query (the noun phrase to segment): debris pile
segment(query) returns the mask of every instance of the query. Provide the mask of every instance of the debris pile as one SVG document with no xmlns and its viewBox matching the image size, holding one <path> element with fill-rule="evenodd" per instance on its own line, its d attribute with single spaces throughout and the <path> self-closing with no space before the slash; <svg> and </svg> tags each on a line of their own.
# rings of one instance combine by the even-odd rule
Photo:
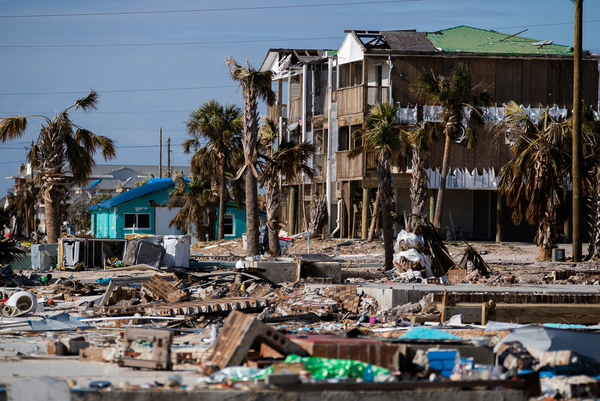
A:
<svg viewBox="0 0 600 401">
<path fill-rule="evenodd" d="M 21 273 L 6 266 L 0 270 L 2 308 L 0 357 L 11 374 L 3 379 L 12 384 L 19 380 L 21 362 L 50 358 L 61 372 L 68 366 L 77 366 L 70 385 L 76 391 L 134 391 L 144 388 L 181 389 L 188 391 L 256 391 L 258 399 L 266 389 L 278 388 L 288 392 L 317 391 L 390 392 L 432 390 L 467 392 L 456 397 L 486 398 L 481 392 L 503 390 L 498 397 L 597 397 L 600 389 L 595 378 L 600 372 L 599 331 L 600 313 L 597 309 L 600 298 L 593 286 L 577 286 L 596 278 L 596 270 L 556 265 L 554 272 L 545 267 L 535 288 L 523 286 L 517 272 L 484 260 L 484 256 L 468 243 L 458 264 L 430 225 L 413 217 L 413 232 L 400 231 L 395 246 L 394 271 L 381 271 L 381 265 L 356 255 L 333 256 L 301 254 L 284 258 L 225 258 L 193 256 L 186 266 L 164 262 L 169 251 L 157 240 L 131 240 L 120 253 L 106 252 L 99 257 L 70 257 L 67 270 L 47 266 Z M 103 371 L 115 370 L 112 378 L 86 373 L 100 363 Z M 95 244 L 70 238 L 66 248 L 75 250 L 77 242 L 93 251 Z M 357 246 L 350 241 L 331 245 L 332 253 Z M 562 291 L 543 286 L 542 279 L 565 284 Z M 172 261 L 181 259 L 175 250 Z"/>
</svg>

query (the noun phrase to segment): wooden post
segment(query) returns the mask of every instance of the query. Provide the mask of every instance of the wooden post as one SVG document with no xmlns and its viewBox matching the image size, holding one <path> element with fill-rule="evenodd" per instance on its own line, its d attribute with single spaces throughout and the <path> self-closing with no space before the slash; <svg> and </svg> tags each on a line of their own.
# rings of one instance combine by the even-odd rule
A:
<svg viewBox="0 0 600 401">
<path fill-rule="evenodd" d="M 295 228 L 296 226 L 297 201 L 297 191 L 296 187 L 292 186 L 290 188 L 290 199 L 289 224 L 289 235 L 293 235 L 296 234 Z"/>
<path fill-rule="evenodd" d="M 428 189 L 429 197 L 429 219 L 432 224 L 434 222 L 435 212 L 436 194 L 436 190 L 434 189 Z"/>
<path fill-rule="evenodd" d="M 170 172 L 171 167 L 170 150 L 171 142 L 170 138 L 168 138 L 167 143 L 167 170 L 166 174 L 167 178 L 171 178 L 171 170 Z"/>
<path fill-rule="evenodd" d="M 497 195 L 496 202 L 496 242 L 502 242 L 502 195 L 501 193 L 496 191 L 496 197 Z"/>
<path fill-rule="evenodd" d="M 370 188 L 363 188 L 362 206 L 361 235 L 361 239 L 366 240 L 368 236 L 369 220 L 370 215 L 369 211 L 371 199 L 371 193 Z"/>
<path fill-rule="evenodd" d="M 347 238 L 351 238 L 353 237 L 352 228 L 352 221 L 353 211 L 352 200 L 351 187 L 351 183 L 349 180 L 347 183 L 346 206 L 347 204 Z"/>
<path fill-rule="evenodd" d="M 481 325 L 485 326 L 486 325 L 488 321 L 495 321 L 496 319 L 496 312 L 497 310 L 495 302 L 492 300 L 487 301 L 489 302 L 484 302 L 482 305 L 481 321 Z"/>
<path fill-rule="evenodd" d="M 582 188 L 581 165 L 582 150 L 581 149 L 581 82 L 582 46 L 582 18 L 583 0 L 573 0 L 575 5 L 574 52 L 574 64 L 573 105 L 572 158 L 572 187 L 573 206 L 572 253 L 574 262 L 581 262 L 582 258 L 582 242 L 581 233 L 582 229 L 581 218 L 581 207 L 583 196 Z"/>
<path fill-rule="evenodd" d="M 159 179 L 162 178 L 162 127 L 160 127 L 159 130 L 159 172 L 158 177 Z"/>
</svg>

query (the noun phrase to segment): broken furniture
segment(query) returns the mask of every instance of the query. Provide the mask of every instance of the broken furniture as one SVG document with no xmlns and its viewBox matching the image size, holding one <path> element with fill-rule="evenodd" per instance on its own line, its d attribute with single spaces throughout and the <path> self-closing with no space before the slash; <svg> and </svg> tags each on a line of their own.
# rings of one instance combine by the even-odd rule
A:
<svg viewBox="0 0 600 401">
<path fill-rule="evenodd" d="M 118 358 L 117 362 L 118 366 L 123 367 L 143 368 L 157 370 L 172 370 L 171 351 L 171 346 L 173 339 L 173 332 L 169 330 L 137 328 L 127 328 L 123 340 L 125 349 L 123 357 Z M 139 359 L 134 357 L 135 353 L 132 349 L 132 344 L 137 341 L 145 341 L 152 349 L 150 359 Z"/>
<path fill-rule="evenodd" d="M 232 311 L 227 318 L 213 345 L 213 353 L 210 359 L 211 363 L 216 365 L 221 369 L 228 366 L 234 366 L 241 365 L 245 358 L 254 341 L 258 341 L 265 344 L 284 355 L 294 354 L 303 356 L 307 355 L 306 351 L 292 341 L 282 333 L 264 324 L 251 316 L 238 311 Z"/>
</svg>

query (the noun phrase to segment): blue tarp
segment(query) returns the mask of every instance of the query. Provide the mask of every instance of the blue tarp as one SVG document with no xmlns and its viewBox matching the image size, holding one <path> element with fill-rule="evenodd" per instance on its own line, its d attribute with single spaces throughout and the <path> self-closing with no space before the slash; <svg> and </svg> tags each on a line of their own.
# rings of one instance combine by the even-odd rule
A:
<svg viewBox="0 0 600 401">
<path fill-rule="evenodd" d="M 151 179 L 144 185 L 134 188 L 115 197 L 101 202 L 87 208 L 87 210 L 104 209 L 109 209 L 142 196 L 156 192 L 168 187 L 174 185 L 174 181 L 170 178 L 164 178 L 160 179 L 157 178 Z"/>
</svg>

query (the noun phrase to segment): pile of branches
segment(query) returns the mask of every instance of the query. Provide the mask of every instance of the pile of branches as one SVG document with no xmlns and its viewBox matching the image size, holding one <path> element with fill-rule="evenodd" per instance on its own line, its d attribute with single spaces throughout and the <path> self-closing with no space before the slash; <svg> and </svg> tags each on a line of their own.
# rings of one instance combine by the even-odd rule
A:
<svg viewBox="0 0 600 401">
<path fill-rule="evenodd" d="M 425 250 L 422 252 L 433 258 L 432 271 L 438 277 L 445 276 L 449 270 L 455 266 L 456 264 L 450 255 L 445 245 L 439 236 L 438 231 L 429 220 L 420 214 L 408 215 L 407 219 L 406 226 L 410 232 L 423 237 L 425 245 Z"/>
<path fill-rule="evenodd" d="M 473 268 L 478 270 L 481 276 L 489 277 L 491 271 L 489 267 L 478 252 L 470 245 L 465 241 L 467 248 L 464 252 L 461 260 L 459 264 L 462 268 L 467 269 L 467 265 L 470 260 L 473 264 Z"/>
</svg>

